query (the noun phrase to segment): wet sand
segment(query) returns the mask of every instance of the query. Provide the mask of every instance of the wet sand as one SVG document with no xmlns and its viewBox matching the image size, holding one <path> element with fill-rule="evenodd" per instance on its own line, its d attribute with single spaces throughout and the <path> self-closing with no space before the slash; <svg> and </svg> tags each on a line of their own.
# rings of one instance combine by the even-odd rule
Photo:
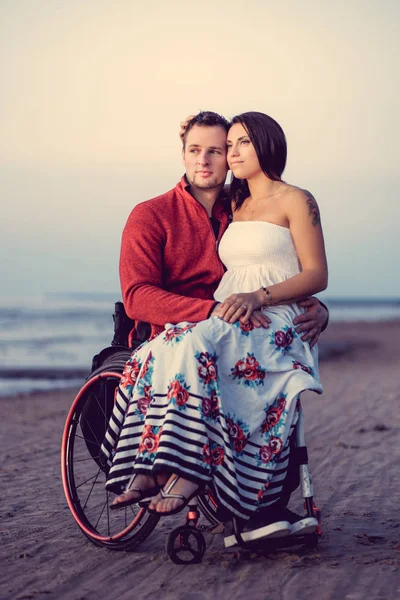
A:
<svg viewBox="0 0 400 600">
<path fill-rule="evenodd" d="M 139 599 L 165 598 L 188 600 L 248 598 L 294 600 L 396 600 L 400 595 L 400 322 L 366 324 L 331 324 L 324 338 L 326 346 L 336 347 L 339 342 L 343 349 L 321 362 L 321 376 L 325 391 L 322 396 L 307 393 L 303 397 L 306 419 L 306 436 L 317 502 L 323 514 L 323 534 L 317 551 L 295 548 L 267 554 L 224 551 L 222 534 L 206 533 L 207 550 L 201 565 L 178 566 L 169 561 L 165 551 L 166 533 L 184 521 L 180 515 L 162 520 L 148 539 L 135 552 L 112 552 L 93 546 L 79 531 L 66 504 L 61 484 L 59 462 L 61 437 L 66 415 L 74 395 L 73 391 L 0 399 L 1 412 L 0 525 L 0 598 L 17 600 L 45 598 L 49 600 Z M 296 495 L 291 507 L 301 511 L 300 498 Z"/>
</svg>

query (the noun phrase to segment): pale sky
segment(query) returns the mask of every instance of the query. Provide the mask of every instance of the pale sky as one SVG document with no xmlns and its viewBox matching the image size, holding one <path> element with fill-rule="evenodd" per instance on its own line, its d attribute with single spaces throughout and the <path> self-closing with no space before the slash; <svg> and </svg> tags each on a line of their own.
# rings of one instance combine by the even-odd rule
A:
<svg viewBox="0 0 400 600">
<path fill-rule="evenodd" d="M 133 205 L 169 190 L 183 174 L 178 129 L 182 118 L 201 109 L 218 111 L 229 118 L 250 109 L 268 113 L 282 125 L 288 140 L 288 163 L 284 180 L 310 190 L 320 204 L 331 277 L 326 296 L 400 296 L 398 265 L 400 230 L 398 151 L 400 135 L 399 102 L 400 80 L 398 29 L 400 4 L 397 0 L 290 0 L 204 1 L 200 2 L 148 0 L 0 0 L 0 196 L 2 204 L 0 234 L 0 295 L 31 295 L 51 291 L 119 291 L 118 262 L 121 231 Z"/>
</svg>

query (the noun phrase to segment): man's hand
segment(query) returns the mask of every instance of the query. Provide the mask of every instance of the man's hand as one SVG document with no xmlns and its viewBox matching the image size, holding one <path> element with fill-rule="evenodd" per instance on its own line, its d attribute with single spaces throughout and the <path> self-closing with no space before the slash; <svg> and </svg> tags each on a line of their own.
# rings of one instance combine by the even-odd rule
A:
<svg viewBox="0 0 400 600">
<path fill-rule="evenodd" d="M 301 341 L 309 341 L 311 349 L 316 344 L 320 335 L 322 327 L 324 326 L 328 318 L 328 312 L 319 302 L 314 296 L 298 303 L 301 306 L 306 308 L 306 312 L 296 317 L 293 322 L 296 327 L 296 333 L 305 333 L 301 337 Z"/>
<path fill-rule="evenodd" d="M 181 140 L 182 140 L 186 130 L 186 128 L 188 124 L 195 116 L 196 115 L 188 115 L 180 124 L 180 128 L 179 135 Z"/>
<path fill-rule="evenodd" d="M 262 327 L 266 329 L 270 327 L 269 326 L 271 322 L 269 318 L 262 312 L 258 310 L 254 310 L 249 319 L 252 324 L 257 328 L 258 328 Z M 244 322 L 241 317 L 238 321 Z"/>
<path fill-rule="evenodd" d="M 220 303 L 218 303 L 214 308 L 212 312 L 209 316 L 212 317 L 220 317 L 222 313 L 221 306 L 223 305 Z"/>
<path fill-rule="evenodd" d="M 265 314 L 258 310 L 254 310 L 250 315 L 249 319 L 246 319 L 246 315 L 241 316 L 238 320 L 243 323 L 248 322 L 248 320 L 257 328 L 263 327 L 264 328 L 268 328 L 271 321 Z M 221 302 L 215 306 L 215 307 L 209 317 L 218 317 L 222 318 L 223 311 Z"/>
</svg>

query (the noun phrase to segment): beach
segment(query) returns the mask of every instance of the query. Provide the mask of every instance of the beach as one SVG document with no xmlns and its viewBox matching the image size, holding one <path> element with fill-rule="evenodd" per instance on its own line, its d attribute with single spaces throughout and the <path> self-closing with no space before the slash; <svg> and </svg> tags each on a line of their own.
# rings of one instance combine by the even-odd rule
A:
<svg viewBox="0 0 400 600">
<path fill-rule="evenodd" d="M 321 379 L 325 389 L 322 396 L 310 393 L 303 394 L 306 423 L 305 430 L 316 501 L 322 512 L 323 533 L 317 550 L 296 547 L 271 553 L 259 553 L 244 551 L 228 552 L 224 550 L 222 533 L 206 532 L 207 549 L 201 565 L 177 566 L 167 558 L 165 547 L 168 531 L 184 522 L 183 514 L 162 519 L 148 539 L 133 552 L 111 552 L 91 544 L 78 529 L 66 504 L 60 477 L 60 445 L 65 419 L 74 397 L 74 390 L 62 390 L 1 398 L 1 454 L 3 458 L 0 471 L 1 599 L 89 600 L 115 598 L 202 600 L 212 598 L 235 600 L 239 598 L 297 600 L 394 600 L 400 597 L 400 321 L 331 323 L 322 340 Z M 291 508 L 301 513 L 301 501 L 297 491 L 291 501 Z"/>
</svg>

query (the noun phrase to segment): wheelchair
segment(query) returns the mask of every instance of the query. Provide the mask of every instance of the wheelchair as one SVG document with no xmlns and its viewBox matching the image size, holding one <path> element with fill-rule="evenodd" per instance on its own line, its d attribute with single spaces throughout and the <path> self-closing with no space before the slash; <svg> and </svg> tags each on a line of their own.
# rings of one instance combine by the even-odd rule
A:
<svg viewBox="0 0 400 600">
<path fill-rule="evenodd" d="M 61 469 L 63 488 L 70 511 L 82 533 L 95 545 L 118 551 L 132 550 L 145 540 L 153 531 L 160 518 L 157 514 L 148 512 L 146 502 L 127 506 L 117 511 L 110 511 L 109 507 L 113 498 L 112 492 L 106 490 L 105 485 L 109 467 L 101 447 L 112 411 L 116 394 L 125 364 L 131 355 L 133 347 L 128 347 L 128 334 L 134 323 L 126 316 L 122 302 L 115 305 L 114 322 L 114 337 L 110 347 L 106 348 L 93 358 L 91 373 L 75 398 L 68 414 L 63 432 L 61 454 Z M 302 410 L 293 438 L 286 486 L 287 502 L 291 493 L 300 483 L 307 516 L 316 517 L 319 523 L 317 533 L 250 542 L 244 542 L 241 536 L 241 528 L 237 519 L 233 518 L 233 529 L 240 547 L 266 551 L 288 546 L 301 544 L 314 549 L 317 545 L 321 530 L 320 512 L 313 501 L 313 488 L 307 465 L 308 461 L 304 437 Z M 198 526 L 200 511 L 210 524 L 210 528 L 216 528 L 225 518 L 211 484 L 189 503 L 185 524 L 174 529 L 169 535 L 167 542 L 167 553 L 171 560 L 177 564 L 197 563 L 201 561 L 206 549 L 205 537 Z M 148 337 L 148 330 L 141 331 L 141 339 L 137 346 Z"/>
</svg>

